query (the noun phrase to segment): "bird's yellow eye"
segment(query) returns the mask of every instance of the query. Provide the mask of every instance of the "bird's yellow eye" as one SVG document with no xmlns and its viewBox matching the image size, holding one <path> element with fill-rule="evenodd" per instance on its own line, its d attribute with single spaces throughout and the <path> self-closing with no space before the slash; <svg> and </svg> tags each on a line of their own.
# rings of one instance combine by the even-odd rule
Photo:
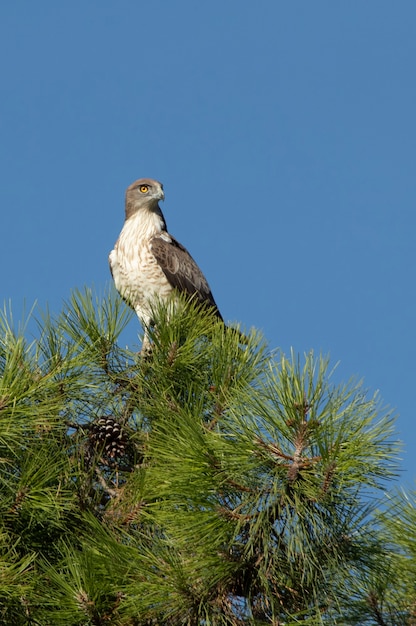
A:
<svg viewBox="0 0 416 626">
<path fill-rule="evenodd" d="M 140 187 L 139 188 L 141 193 L 146 193 L 148 191 L 149 187 L 148 185 L 140 185 Z"/>
</svg>

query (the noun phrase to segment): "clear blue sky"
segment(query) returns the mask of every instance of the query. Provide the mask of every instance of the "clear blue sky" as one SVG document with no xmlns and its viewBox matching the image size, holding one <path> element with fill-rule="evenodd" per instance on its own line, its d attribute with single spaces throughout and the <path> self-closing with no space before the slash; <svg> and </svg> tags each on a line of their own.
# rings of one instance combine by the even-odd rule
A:
<svg viewBox="0 0 416 626">
<path fill-rule="evenodd" d="M 166 198 L 163 208 L 170 231 L 189 249 L 206 274 L 224 318 L 262 329 L 272 347 L 329 353 L 333 362 L 341 361 L 337 375 L 343 381 L 355 374 L 399 413 L 398 430 L 406 445 L 402 483 L 412 484 L 416 475 L 415 436 L 415 321 L 416 79 L 416 2 L 373 0 L 362 2 L 251 0 L 171 1 L 47 0 L 33 1 L 2 2 L 0 12 L 1 97 L 0 102 L 1 301 L 12 299 L 15 316 L 35 301 L 58 312 L 72 289 L 88 285 L 103 291 L 110 281 L 107 256 L 123 224 L 125 188 L 138 177 L 152 176 L 164 182 Z M 128 330 L 137 343 L 138 323 L 133 319 Z"/>
</svg>

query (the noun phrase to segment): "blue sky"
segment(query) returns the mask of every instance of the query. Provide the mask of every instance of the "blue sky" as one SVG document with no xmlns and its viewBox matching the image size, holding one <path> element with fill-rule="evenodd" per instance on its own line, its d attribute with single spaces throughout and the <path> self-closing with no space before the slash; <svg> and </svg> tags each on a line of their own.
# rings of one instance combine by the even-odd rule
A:
<svg viewBox="0 0 416 626">
<path fill-rule="evenodd" d="M 11 299 L 16 316 L 35 301 L 57 313 L 73 288 L 92 286 L 102 291 L 110 281 L 107 258 L 124 220 L 124 189 L 136 178 L 147 176 L 163 181 L 167 198 L 163 207 L 170 231 L 189 249 L 206 274 L 224 318 L 261 329 L 272 347 L 330 353 L 332 362 L 341 362 L 336 376 L 345 381 L 355 374 L 399 413 L 398 432 L 406 445 L 401 482 L 412 486 L 416 474 L 414 408 L 416 298 L 415 294 L 416 106 L 416 2 L 373 0 L 362 2 L 211 0 L 208 4 L 193 1 L 74 0 L 70 2 L 3 2 L 0 11 L 1 98 L 0 103 L 1 301 Z M 137 342 L 138 322 L 132 320 L 128 333 Z"/>
</svg>

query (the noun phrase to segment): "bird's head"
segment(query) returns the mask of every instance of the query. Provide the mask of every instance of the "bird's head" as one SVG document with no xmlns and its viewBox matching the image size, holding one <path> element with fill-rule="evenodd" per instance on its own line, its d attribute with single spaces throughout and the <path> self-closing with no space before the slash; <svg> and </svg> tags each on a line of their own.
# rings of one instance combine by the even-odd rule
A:
<svg viewBox="0 0 416 626">
<path fill-rule="evenodd" d="M 125 207 L 127 219 L 141 209 L 154 210 L 158 210 L 158 204 L 159 200 L 164 200 L 164 193 L 162 183 L 152 179 L 143 178 L 136 181 L 127 188 L 126 195 L 126 202 Z"/>
</svg>

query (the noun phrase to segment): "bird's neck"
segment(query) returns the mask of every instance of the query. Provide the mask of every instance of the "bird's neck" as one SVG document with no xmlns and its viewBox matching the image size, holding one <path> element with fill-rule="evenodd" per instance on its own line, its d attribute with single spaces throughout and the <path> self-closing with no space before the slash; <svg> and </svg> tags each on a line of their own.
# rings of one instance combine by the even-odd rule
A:
<svg viewBox="0 0 416 626">
<path fill-rule="evenodd" d="M 134 237 L 139 240 L 148 239 L 166 230 L 166 223 L 162 212 L 159 206 L 151 209 L 141 209 L 126 219 L 123 230 L 128 230 L 130 234 L 134 233 Z"/>
</svg>

